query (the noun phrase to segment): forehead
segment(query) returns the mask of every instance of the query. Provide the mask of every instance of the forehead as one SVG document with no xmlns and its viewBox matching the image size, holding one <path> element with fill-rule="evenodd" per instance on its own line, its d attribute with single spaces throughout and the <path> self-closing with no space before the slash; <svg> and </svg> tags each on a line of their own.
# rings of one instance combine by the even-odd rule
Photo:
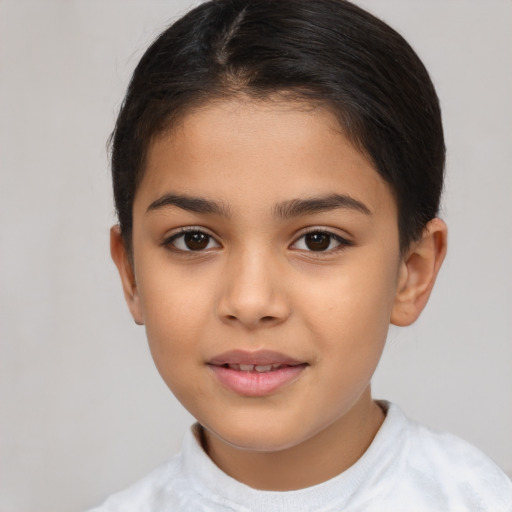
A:
<svg viewBox="0 0 512 512">
<path fill-rule="evenodd" d="M 391 191 L 365 155 L 354 147 L 345 135 L 335 116 L 327 109 L 299 102 L 278 100 L 262 101 L 233 99 L 211 102 L 187 114 L 172 129 L 156 138 L 149 147 L 144 176 L 136 197 L 136 202 L 148 204 L 164 194 L 170 192 L 205 195 L 214 199 L 254 206 L 266 200 L 270 203 L 310 195 L 324 195 L 332 192 L 354 195 L 372 205 L 372 210 L 394 207 Z"/>
</svg>

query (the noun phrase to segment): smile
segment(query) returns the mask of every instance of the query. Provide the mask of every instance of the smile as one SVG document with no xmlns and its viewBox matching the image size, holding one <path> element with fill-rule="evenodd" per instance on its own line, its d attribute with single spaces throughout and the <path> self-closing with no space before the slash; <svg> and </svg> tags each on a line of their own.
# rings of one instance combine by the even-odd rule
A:
<svg viewBox="0 0 512 512">
<path fill-rule="evenodd" d="M 253 397 L 265 396 L 276 392 L 285 386 L 294 382 L 301 376 L 308 364 L 291 358 L 283 354 L 269 351 L 260 351 L 252 353 L 241 351 L 231 351 L 218 356 L 211 360 L 208 364 L 218 382 L 231 391 L 239 395 Z"/>
<path fill-rule="evenodd" d="M 275 364 L 264 365 L 242 364 L 231 364 L 221 365 L 224 367 L 232 369 L 232 370 L 249 372 L 254 371 L 261 373 L 267 372 L 282 368 L 288 365 L 277 363 Z"/>
</svg>

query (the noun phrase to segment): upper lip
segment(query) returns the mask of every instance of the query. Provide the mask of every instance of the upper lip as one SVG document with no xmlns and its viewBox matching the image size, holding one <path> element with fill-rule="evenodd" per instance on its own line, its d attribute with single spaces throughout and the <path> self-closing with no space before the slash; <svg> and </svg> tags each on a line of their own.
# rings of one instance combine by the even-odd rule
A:
<svg viewBox="0 0 512 512">
<path fill-rule="evenodd" d="M 297 360 L 287 355 L 275 351 L 267 350 L 250 351 L 238 350 L 234 350 L 225 352 L 214 357 L 208 361 L 208 364 L 216 366 L 230 365 L 274 365 L 276 364 L 292 366 L 300 365 L 306 363 L 303 361 Z"/>
</svg>

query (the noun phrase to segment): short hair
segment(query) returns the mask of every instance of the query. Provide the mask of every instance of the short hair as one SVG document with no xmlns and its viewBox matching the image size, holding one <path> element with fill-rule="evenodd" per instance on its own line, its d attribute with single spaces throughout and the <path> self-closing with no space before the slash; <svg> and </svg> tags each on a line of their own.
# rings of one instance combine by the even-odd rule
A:
<svg viewBox="0 0 512 512">
<path fill-rule="evenodd" d="M 324 106 L 334 113 L 343 131 L 354 146 L 368 157 L 377 171 L 390 186 L 397 204 L 400 247 L 402 251 L 413 241 L 419 239 L 426 224 L 438 214 L 444 174 L 445 149 L 439 102 L 428 72 L 412 48 L 396 31 L 374 16 L 346 0 L 211 0 L 196 7 L 164 31 L 148 48 L 134 71 L 111 138 L 112 173 L 115 204 L 124 241 L 131 251 L 132 213 L 135 195 L 144 173 L 146 156 L 152 140 L 171 128 L 179 118 L 208 101 L 240 95 L 264 100 L 276 95 Z"/>
</svg>

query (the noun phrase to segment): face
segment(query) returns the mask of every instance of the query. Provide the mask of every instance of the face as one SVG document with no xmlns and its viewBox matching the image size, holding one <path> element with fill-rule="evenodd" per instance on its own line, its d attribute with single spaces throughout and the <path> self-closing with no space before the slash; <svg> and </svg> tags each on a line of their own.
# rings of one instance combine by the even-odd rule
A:
<svg viewBox="0 0 512 512">
<path fill-rule="evenodd" d="M 135 284 L 130 305 L 134 317 L 146 327 L 150 348 L 158 370 L 173 393 L 219 443 L 248 450 L 275 451 L 296 447 L 347 421 L 352 411 L 370 407 L 369 383 L 383 349 L 399 283 L 401 265 L 396 205 L 389 187 L 365 157 L 350 144 L 329 112 L 280 101 L 258 103 L 236 100 L 213 103 L 188 115 L 172 132 L 157 139 L 150 148 L 145 174 L 135 197 L 133 224 L 133 268 Z"/>
</svg>

